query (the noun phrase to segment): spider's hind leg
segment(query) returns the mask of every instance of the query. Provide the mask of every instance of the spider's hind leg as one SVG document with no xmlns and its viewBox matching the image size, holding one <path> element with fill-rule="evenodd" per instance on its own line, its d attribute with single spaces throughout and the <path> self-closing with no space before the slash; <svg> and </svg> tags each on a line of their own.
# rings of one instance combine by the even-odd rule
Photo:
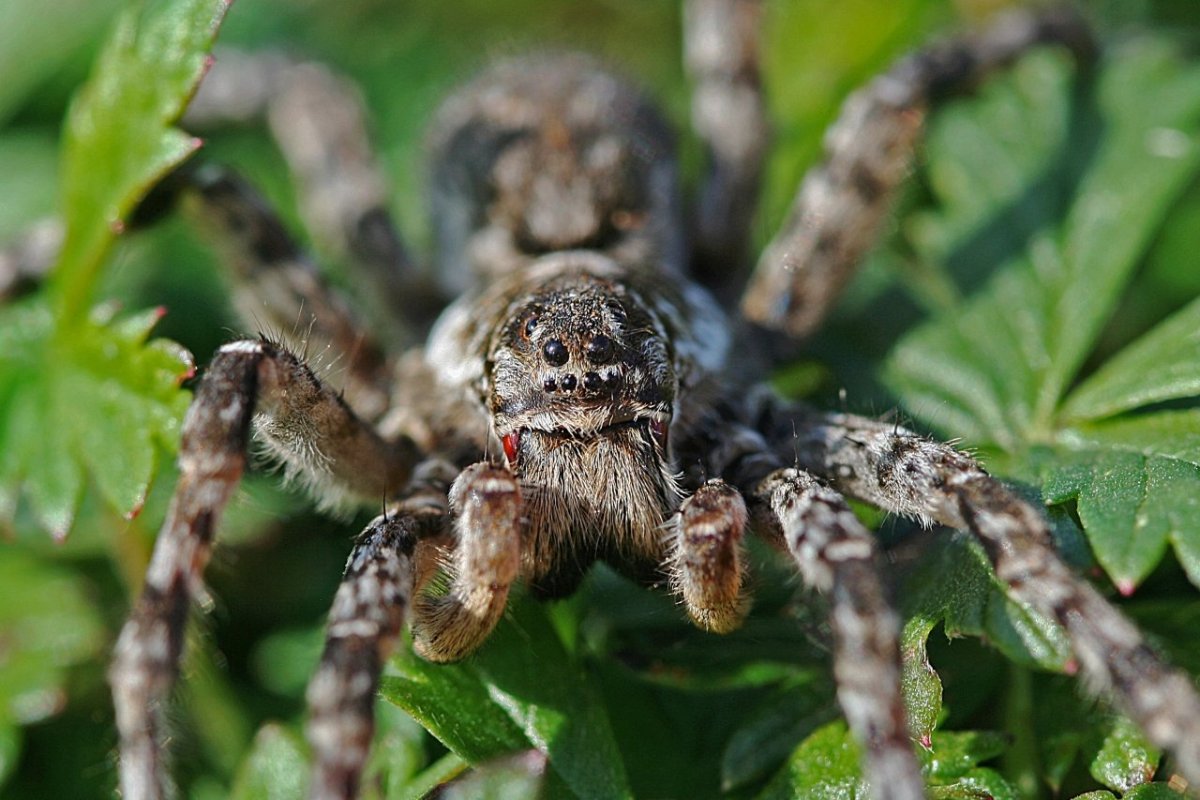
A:
<svg viewBox="0 0 1200 800">
<path fill-rule="evenodd" d="M 684 6 L 685 63 L 693 86 L 691 106 L 692 127 L 705 146 L 708 162 L 692 225 L 696 254 L 694 269 L 700 279 L 718 287 L 734 286 L 741 279 L 748 253 L 766 151 L 770 137 L 761 82 L 760 51 L 762 7 L 760 0 L 688 0 Z"/>
<path fill-rule="evenodd" d="M 1005 66 L 1036 45 L 1054 43 L 1067 47 L 1081 62 L 1090 58 L 1095 46 L 1086 23 L 1070 9 L 1017 9 L 1000 15 L 992 25 L 977 34 L 936 44 L 897 61 L 891 68 L 848 97 L 824 139 L 824 160 L 805 175 L 785 222 L 767 246 L 755 268 L 741 301 L 742 314 L 753 323 L 800 338 L 813 332 L 825 318 L 863 258 L 876 243 L 897 192 L 910 171 L 930 105 L 945 95 L 968 90 L 990 73 Z"/>
<path fill-rule="evenodd" d="M 349 78 L 320 63 L 297 60 L 275 51 L 248 53 L 218 47 L 213 67 L 202 83 L 185 116 L 184 125 L 203 131 L 226 125 L 253 122 L 265 123 L 285 160 L 298 189 L 298 204 L 320 253 L 342 261 L 357 272 L 356 281 L 370 287 L 360 298 L 387 319 L 396 314 L 418 331 L 444 303 L 408 254 L 388 207 L 388 184 L 369 136 L 369 118 L 359 90 Z"/>
<path fill-rule="evenodd" d="M 844 492 L 896 513 L 972 532 L 983 546 L 999 578 L 1009 586 L 1013 597 L 1064 626 L 1084 678 L 1095 688 L 1107 693 L 1157 746 L 1174 754 L 1178 770 L 1190 781 L 1200 784 L 1200 695 L 1189 676 L 1167 665 L 1150 647 L 1139 630 L 1090 584 L 1076 575 L 1059 558 L 1043 515 L 986 472 L 971 457 L 951 447 L 890 424 L 851 415 L 805 413 L 793 415 L 801 430 L 796 442 L 798 459 L 805 467 L 827 477 Z"/>
<path fill-rule="evenodd" d="M 314 485 L 376 499 L 405 485 L 417 456 L 416 447 L 409 440 L 384 441 L 294 355 L 266 341 L 246 340 L 223 346 L 204 375 L 184 423 L 179 461 L 181 473 L 168 514 L 157 540 L 141 594 L 119 636 L 110 673 L 120 737 L 122 796 L 134 800 L 151 800 L 167 794 L 167 779 L 163 761 L 163 710 L 179 668 L 190 601 L 200 588 L 218 521 L 244 470 L 252 419 L 270 448 L 293 470 Z"/>
<path fill-rule="evenodd" d="M 337 373 L 350 405 L 367 419 L 375 419 L 388 407 L 392 376 L 391 364 L 380 343 L 321 274 L 266 200 L 246 181 L 229 169 L 215 164 L 185 165 L 152 191 L 136 212 L 133 223 L 144 226 L 177 206 L 184 214 L 216 243 L 220 264 L 232 278 L 234 306 L 246 325 L 266 332 L 317 363 L 324 373 Z M 327 357 L 331 363 L 318 363 Z"/>
</svg>

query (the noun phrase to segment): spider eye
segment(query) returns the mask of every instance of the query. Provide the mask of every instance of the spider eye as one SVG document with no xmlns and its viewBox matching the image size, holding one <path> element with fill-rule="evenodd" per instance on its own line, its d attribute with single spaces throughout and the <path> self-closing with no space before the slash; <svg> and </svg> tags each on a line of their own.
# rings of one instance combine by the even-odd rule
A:
<svg viewBox="0 0 1200 800">
<path fill-rule="evenodd" d="M 545 361 L 553 366 L 563 366 L 569 359 L 569 354 L 564 344 L 558 339 L 549 339 L 544 345 L 542 351 L 543 357 Z"/>
<path fill-rule="evenodd" d="M 596 334 L 588 344 L 586 350 L 586 355 L 589 361 L 593 364 L 603 364 L 611 360 L 614 350 L 614 345 L 611 338 L 603 334 Z"/>
<path fill-rule="evenodd" d="M 531 315 L 526 320 L 522 328 L 522 336 L 527 339 L 531 336 L 539 321 L 537 315 Z"/>
</svg>

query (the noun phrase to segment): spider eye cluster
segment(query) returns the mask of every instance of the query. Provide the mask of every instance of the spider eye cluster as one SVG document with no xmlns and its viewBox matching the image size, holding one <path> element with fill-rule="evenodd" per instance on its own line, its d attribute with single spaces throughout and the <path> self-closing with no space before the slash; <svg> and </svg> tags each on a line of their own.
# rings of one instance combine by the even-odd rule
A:
<svg viewBox="0 0 1200 800">
<path fill-rule="evenodd" d="M 579 375 L 572 371 L 556 372 L 545 377 L 542 382 L 543 391 L 548 393 L 561 392 L 571 393 L 581 386 L 586 392 L 596 392 L 602 389 L 614 390 L 619 386 L 621 379 L 620 370 L 615 366 L 604 370 L 588 369 Z M 612 362 L 616 354 L 616 344 L 610 336 L 601 333 L 588 336 L 580 349 L 583 360 L 593 367 L 602 367 Z M 543 361 L 552 368 L 566 367 L 573 360 L 571 350 L 560 338 L 555 337 L 545 341 L 540 348 L 540 354 Z M 579 361 L 578 355 L 574 360 Z"/>
</svg>

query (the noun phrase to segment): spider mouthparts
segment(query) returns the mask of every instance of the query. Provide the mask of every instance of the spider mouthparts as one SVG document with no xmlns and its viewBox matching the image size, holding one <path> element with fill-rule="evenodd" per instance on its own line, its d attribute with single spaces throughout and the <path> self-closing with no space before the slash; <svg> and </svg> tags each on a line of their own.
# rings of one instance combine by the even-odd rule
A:
<svg viewBox="0 0 1200 800">
<path fill-rule="evenodd" d="M 668 445 L 668 435 L 669 429 L 668 422 L 662 419 L 652 418 L 648 424 L 648 428 L 651 435 L 656 444 L 665 455 Z"/>
<path fill-rule="evenodd" d="M 502 437 L 502 444 L 508 465 L 511 467 L 515 467 L 519 451 L 521 430 L 517 429 L 507 434 Z"/>
</svg>

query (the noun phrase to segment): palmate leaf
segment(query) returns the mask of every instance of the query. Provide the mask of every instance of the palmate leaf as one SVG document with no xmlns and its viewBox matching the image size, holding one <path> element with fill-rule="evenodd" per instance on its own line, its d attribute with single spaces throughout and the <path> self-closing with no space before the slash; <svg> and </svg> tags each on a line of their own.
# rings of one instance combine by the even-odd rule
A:
<svg viewBox="0 0 1200 800">
<path fill-rule="evenodd" d="M 1124 594 L 1133 591 L 1172 546 L 1192 581 L 1200 585 L 1200 419 L 1195 411 L 1130 412 L 1154 403 L 1192 397 L 1200 387 L 1200 305 L 1187 305 L 1071 389 L 1169 208 L 1200 167 L 1200 70 L 1184 66 L 1169 46 L 1140 40 L 1109 55 L 1083 90 L 1072 90 L 1071 66 L 1050 54 L 1035 55 L 985 89 L 981 100 L 955 108 L 933 123 L 928 154 L 931 188 L 945 209 L 923 215 L 910 231 L 918 258 L 949 267 L 942 275 L 953 302 L 928 302 L 936 313 L 897 344 L 886 366 L 886 380 L 908 411 L 946 436 L 965 436 L 967 445 L 1002 454 L 1002 470 L 1039 484 L 1043 500 L 1052 507 L 1074 501 L 1073 510 L 1097 562 Z M 990 573 L 973 547 L 943 545 L 935 554 L 937 580 L 923 581 L 924 567 L 908 581 L 905 671 L 917 734 L 928 737 L 939 722 L 941 682 L 926 658 L 925 640 L 939 622 L 947 632 L 980 634 L 1016 662 L 1061 670 L 1068 653 L 1058 627 L 1006 601 L 988 577 L 964 581 L 966 575 Z M 1079 755 L 1091 752 L 1093 777 L 1119 791 L 1152 778 L 1158 756 L 1122 718 L 1116 718 L 1108 740 L 1094 744 L 1070 739 L 1041 742 L 1043 765 L 1059 778 Z M 1071 527 L 1065 508 L 1050 508 L 1051 515 Z M 929 587 L 952 585 L 952 597 Z"/>
<path fill-rule="evenodd" d="M 11 486 L 23 483 L 37 519 L 52 535 L 66 536 L 83 489 L 85 472 L 91 476 L 108 502 L 128 514 L 139 511 L 156 468 L 158 452 L 173 450 L 179 439 L 179 424 L 189 400 L 178 384 L 193 371 L 190 356 L 180 347 L 164 340 L 145 341 L 160 312 L 153 311 L 110 321 L 97 316 L 75 326 L 74 340 L 56 347 L 52 313 L 40 298 L 0 311 L 0 341 L 6 332 L 21 330 L 24 340 L 20 349 L 0 352 L 0 480 Z"/>
<path fill-rule="evenodd" d="M 38 522 L 57 537 L 67 535 L 88 476 L 116 508 L 131 515 L 141 507 L 161 452 L 174 450 L 187 398 L 178 384 L 193 371 L 190 355 L 176 344 L 147 340 L 159 311 L 116 317 L 109 311 L 88 312 L 105 258 L 132 209 L 153 183 L 197 148 L 199 142 L 173 127 L 202 76 L 213 38 L 229 0 L 160 0 L 122 14 L 90 77 L 69 111 L 62 159 L 60 203 L 67 234 L 50 284 L 38 295 L 0 313 L 0 510 L 10 517 L 22 487 Z"/>
<path fill-rule="evenodd" d="M 995 243 L 995 237 L 979 239 L 986 245 L 1012 250 L 1010 258 L 988 278 L 983 290 L 909 334 L 894 348 L 885 373 L 889 384 L 911 412 L 943 432 L 967 435 L 973 444 L 995 445 L 1015 453 L 1032 442 L 1052 440 L 1060 404 L 1171 201 L 1195 172 L 1200 152 L 1194 138 L 1200 115 L 1200 76 L 1194 68 L 1184 69 L 1167 47 L 1143 41 L 1101 65 L 1094 92 L 1094 107 L 1076 113 L 1096 116 L 1079 123 L 1080 132 L 1065 129 L 1060 145 L 1064 153 L 1092 152 L 1077 180 L 1067 173 L 1037 190 L 1066 198 L 1066 216 L 1060 220 L 1048 200 L 1029 207 L 1018 194 L 1005 197 L 995 210 L 1018 204 L 1039 218 L 1026 221 L 1021 228 L 1036 231 L 1028 241 Z M 1025 71 L 1061 87 L 1062 62 L 1042 57 L 1022 63 L 1014 80 L 1002 81 L 968 118 L 952 117 L 963 128 L 954 137 L 994 142 L 997 149 L 1015 148 L 1030 132 L 1021 116 L 988 114 L 988 107 L 1012 102 L 1032 80 L 1021 80 Z M 939 150 L 940 137 L 935 130 L 929 148 L 933 186 L 947 208 L 974 207 L 977 201 L 965 199 L 975 185 L 993 185 L 990 173 L 1004 160 L 976 160 L 963 148 Z M 958 220 L 952 216 L 953 230 L 945 234 L 958 247 L 980 246 Z M 1073 102 L 1064 87 L 1046 112 L 1059 117 Z M 943 245 L 928 256 L 934 261 L 953 248 Z M 940 172 L 961 177 L 938 182 Z M 973 250 L 955 257 L 969 262 Z"/>
<path fill-rule="evenodd" d="M 795 797 L 810 800 L 860 800 L 872 796 L 860 775 L 860 748 L 842 720 L 823 725 L 805 739 L 794 751 L 786 764 L 757 796 L 757 800 L 790 800 Z M 1020 794 L 993 769 L 979 766 L 980 762 L 993 758 L 1005 748 L 1004 736 L 981 731 L 949 734 L 937 734 L 922 755 L 922 770 L 928 784 L 930 797 L 939 800 L 1016 800 Z"/>
<path fill-rule="evenodd" d="M 1195 468 L 1171 424 L 1188 421 L 1176 415 L 1089 422 L 1146 404 L 1186 396 L 1200 384 L 1196 362 L 1197 310 L 1187 307 L 1130 347 L 1068 397 L 1066 393 L 1172 201 L 1200 165 L 1200 70 L 1182 66 L 1168 46 L 1145 40 L 1116 53 L 1099 68 L 1093 95 L 1083 102 L 1086 124 L 1041 126 L 1063 131 L 1062 152 L 1092 154 L 1079 162 L 1080 174 L 1046 178 L 1039 190 L 1058 197 L 1064 212 L 1060 220 L 1052 214 L 1054 202 L 1034 203 L 1024 227 L 1036 231 L 959 306 L 946 309 L 898 343 L 887 366 L 888 382 L 910 411 L 947 435 L 966 432 L 968 444 L 1009 450 L 1007 465 L 1020 476 L 1041 476 L 1048 503 L 1077 500 L 1078 514 L 1098 561 L 1125 592 L 1155 566 L 1171 540 L 1196 577 L 1195 547 L 1188 539 L 1194 513 L 1187 493 L 1196 494 Z M 1049 85 L 1061 85 L 1062 62 L 1032 58 L 979 105 L 954 115 L 955 140 L 974 139 L 1014 147 L 1024 116 L 989 112 L 1028 92 L 1021 70 L 1045 72 Z M 960 146 L 940 150 L 935 130 L 929 153 L 934 184 L 948 208 L 957 208 L 972 186 L 995 184 L 988 176 L 996 162 L 967 159 Z M 934 217 L 925 224 L 944 235 L 924 237 L 939 244 L 934 255 L 971 244 L 970 227 L 948 213 L 944 227 Z M 1025 105 L 1042 104 L 1055 120 L 1078 103 L 1061 87 L 1055 103 L 1039 95 Z M 993 198 L 1003 208 L 1019 205 L 1022 197 Z M 938 172 L 959 176 L 939 183 Z M 1049 445 L 1049 459 L 1037 446 Z"/>
</svg>

